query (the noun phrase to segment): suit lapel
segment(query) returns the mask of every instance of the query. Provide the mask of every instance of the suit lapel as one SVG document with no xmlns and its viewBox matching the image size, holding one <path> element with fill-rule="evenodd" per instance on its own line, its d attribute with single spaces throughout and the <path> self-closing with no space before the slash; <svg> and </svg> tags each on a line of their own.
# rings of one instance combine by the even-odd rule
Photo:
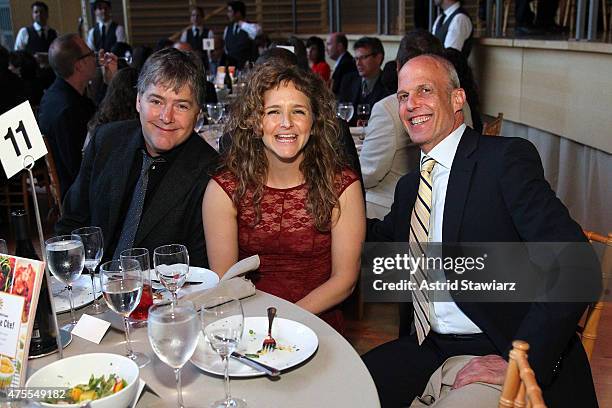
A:
<svg viewBox="0 0 612 408">
<path fill-rule="evenodd" d="M 475 164 L 475 160 L 469 157 L 477 147 L 479 134 L 467 127 L 463 134 L 455 155 L 450 173 L 446 194 L 443 221 L 443 227 L 442 242 L 459 242 L 459 233 L 465 205 L 468 195 L 470 187 L 471 179 Z"/>
<path fill-rule="evenodd" d="M 160 221 L 163 221 L 164 215 L 168 212 L 173 210 L 179 203 L 185 199 L 185 195 L 192 189 L 194 183 L 198 182 L 199 172 L 200 168 L 199 163 L 207 159 L 201 155 L 202 150 L 197 148 L 199 136 L 192 134 L 179 154 L 174 160 L 155 192 L 154 196 L 150 198 L 150 203 L 142 216 L 135 239 L 135 243 L 142 241 Z"/>
<path fill-rule="evenodd" d="M 401 202 L 407 203 L 400 208 L 400 219 L 398 220 L 398 230 L 399 234 L 395 238 L 400 242 L 409 242 L 410 228 L 411 216 L 417 197 L 420 179 L 420 173 L 418 169 L 408 175 L 409 178 L 407 182 L 410 187 L 407 191 L 405 198 Z"/>
<path fill-rule="evenodd" d="M 111 197 L 119 197 L 120 199 L 111 200 L 109 211 L 108 226 L 108 231 L 114 231 L 118 228 L 120 231 L 122 226 L 118 224 L 119 213 L 123 200 L 131 200 L 132 194 L 126 191 L 128 181 L 131 168 L 133 164 L 135 155 L 138 150 L 143 147 L 143 138 L 140 126 L 139 126 L 127 136 L 128 140 L 124 148 L 114 150 L 112 159 L 114 163 L 111 178 L 112 180 L 109 195 Z M 107 238 L 112 239 L 109 233 Z"/>
</svg>

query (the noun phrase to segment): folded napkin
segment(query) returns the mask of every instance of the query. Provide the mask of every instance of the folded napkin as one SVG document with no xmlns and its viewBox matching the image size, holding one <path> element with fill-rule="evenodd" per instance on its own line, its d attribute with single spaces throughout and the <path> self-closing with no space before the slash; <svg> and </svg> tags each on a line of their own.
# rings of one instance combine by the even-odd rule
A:
<svg viewBox="0 0 612 408">
<path fill-rule="evenodd" d="M 192 301 L 196 307 L 196 310 L 200 310 L 203 304 L 206 304 L 210 306 L 216 306 L 210 301 L 215 298 L 222 296 L 238 299 L 243 299 L 254 295 L 256 292 L 254 284 L 249 280 L 242 277 L 236 277 L 226 280 L 221 280 L 216 287 L 192 293 L 183 297 L 181 299 Z"/>
</svg>

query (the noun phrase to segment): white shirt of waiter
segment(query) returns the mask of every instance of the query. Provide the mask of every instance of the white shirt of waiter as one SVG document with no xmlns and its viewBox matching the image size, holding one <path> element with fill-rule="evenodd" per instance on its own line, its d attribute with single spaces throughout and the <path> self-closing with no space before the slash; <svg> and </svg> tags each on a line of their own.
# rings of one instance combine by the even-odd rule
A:
<svg viewBox="0 0 612 408">
<path fill-rule="evenodd" d="M 457 14 L 450 23 L 447 34 L 445 38 L 444 45 L 445 48 L 453 48 L 461 52 L 465 41 L 469 38 L 473 28 L 472 23 L 467 15 L 463 14 Z M 432 27 L 432 33 L 434 33 L 437 28 L 438 24 L 440 24 L 445 15 L 450 16 L 461 6 L 460 2 L 456 2 L 441 13 L 436 19 Z"/>
</svg>

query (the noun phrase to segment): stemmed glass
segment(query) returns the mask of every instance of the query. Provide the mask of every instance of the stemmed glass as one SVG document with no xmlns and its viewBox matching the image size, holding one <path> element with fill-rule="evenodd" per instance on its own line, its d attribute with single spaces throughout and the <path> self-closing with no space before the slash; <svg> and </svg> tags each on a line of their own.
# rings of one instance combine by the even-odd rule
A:
<svg viewBox="0 0 612 408">
<path fill-rule="evenodd" d="M 358 121 L 357 126 L 367 127 L 365 126 L 367 126 L 370 114 L 370 105 L 368 104 L 359 104 L 357 107 L 357 115 Z"/>
<path fill-rule="evenodd" d="M 171 292 L 172 298 L 172 303 L 176 304 L 178 297 L 177 292 L 184 284 L 187 278 L 189 271 L 189 258 L 187 249 L 184 245 L 176 244 L 171 244 L 158 247 L 154 251 L 154 265 L 157 276 L 162 285 Z"/>
<path fill-rule="evenodd" d="M 215 124 L 215 125 L 219 123 L 223 116 L 225 107 L 223 103 L 208 103 L 206 106 L 209 119 Z"/>
<path fill-rule="evenodd" d="M 4 239 L 0 239 L 0 253 L 7 254 L 8 254 L 8 249 L 6 241 Z"/>
<path fill-rule="evenodd" d="M 349 122 L 351 119 L 354 113 L 354 107 L 352 103 L 348 102 L 340 102 L 337 106 L 337 116 L 347 122 Z"/>
<path fill-rule="evenodd" d="M 181 380 L 181 369 L 194 353 L 198 342 L 198 335 L 200 328 L 198 315 L 192 302 L 185 301 L 178 304 L 165 304 L 155 305 L 150 308 L 148 318 L 148 337 L 153 350 L 160 360 L 174 369 L 177 389 L 177 407 L 183 408 Z"/>
<path fill-rule="evenodd" d="M 116 260 L 107 262 L 100 266 L 100 277 L 103 295 L 106 302 L 111 310 L 123 316 L 124 322 L 126 341 L 126 356 L 134 361 L 140 367 L 145 366 L 150 360 L 146 355 L 133 351 L 130 344 L 129 325 L 128 317 L 134 310 L 137 306 L 140 300 L 143 288 L 143 279 L 140 264 L 135 259 L 127 259 L 120 261 Z"/>
<path fill-rule="evenodd" d="M 70 323 L 65 326 L 66 330 L 71 331 L 77 323 L 74 312 L 74 306 L 72 294 L 72 284 L 80 278 L 83 269 L 85 260 L 84 246 L 80 237 L 75 235 L 63 235 L 45 240 L 45 248 L 47 259 L 47 265 L 52 274 L 60 281 L 66 285 L 68 290 L 71 318 Z"/>
<path fill-rule="evenodd" d="M 231 354 L 237 347 L 242 337 L 244 322 L 244 318 L 242 306 L 239 300 L 223 296 L 210 299 L 202 305 L 201 314 L 202 329 L 204 334 L 210 343 L 214 351 L 218 353 L 225 365 L 224 375 L 225 387 L 225 399 L 216 401 L 210 405 L 211 408 L 240 407 L 247 407 L 246 402 L 242 399 L 232 397 L 230 391 L 229 368 L 229 358 Z"/>
<path fill-rule="evenodd" d="M 98 301 L 95 282 L 95 271 L 103 255 L 103 247 L 104 245 L 102 231 L 100 227 L 85 227 L 73 230 L 71 235 L 79 236 L 83 243 L 85 254 L 85 260 L 84 264 L 91 277 L 93 296 L 92 314 L 102 314 L 106 309 L 101 302 Z"/>
<path fill-rule="evenodd" d="M 130 314 L 131 324 L 134 327 L 144 327 L 146 324 L 148 315 L 149 307 L 153 305 L 153 298 L 151 285 L 150 268 L 150 259 L 148 249 L 144 248 L 130 248 L 121 252 L 120 257 L 121 261 L 132 259 L 137 261 L 139 263 L 143 277 L 143 288 L 141 297 L 136 309 Z"/>
</svg>

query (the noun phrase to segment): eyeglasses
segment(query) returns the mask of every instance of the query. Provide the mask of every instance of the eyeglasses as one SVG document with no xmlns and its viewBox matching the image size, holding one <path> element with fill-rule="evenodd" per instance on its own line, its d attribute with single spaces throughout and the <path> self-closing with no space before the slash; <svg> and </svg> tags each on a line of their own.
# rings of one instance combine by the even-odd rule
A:
<svg viewBox="0 0 612 408">
<path fill-rule="evenodd" d="M 90 51 L 89 53 L 83 55 L 78 58 L 77 57 L 77 61 L 87 58 L 91 56 L 91 57 L 95 57 L 95 53 L 94 51 Z"/>
<path fill-rule="evenodd" d="M 355 56 L 354 58 L 355 62 L 359 62 L 364 60 L 377 54 L 378 53 L 373 53 L 375 52 L 360 56 Z"/>
</svg>

